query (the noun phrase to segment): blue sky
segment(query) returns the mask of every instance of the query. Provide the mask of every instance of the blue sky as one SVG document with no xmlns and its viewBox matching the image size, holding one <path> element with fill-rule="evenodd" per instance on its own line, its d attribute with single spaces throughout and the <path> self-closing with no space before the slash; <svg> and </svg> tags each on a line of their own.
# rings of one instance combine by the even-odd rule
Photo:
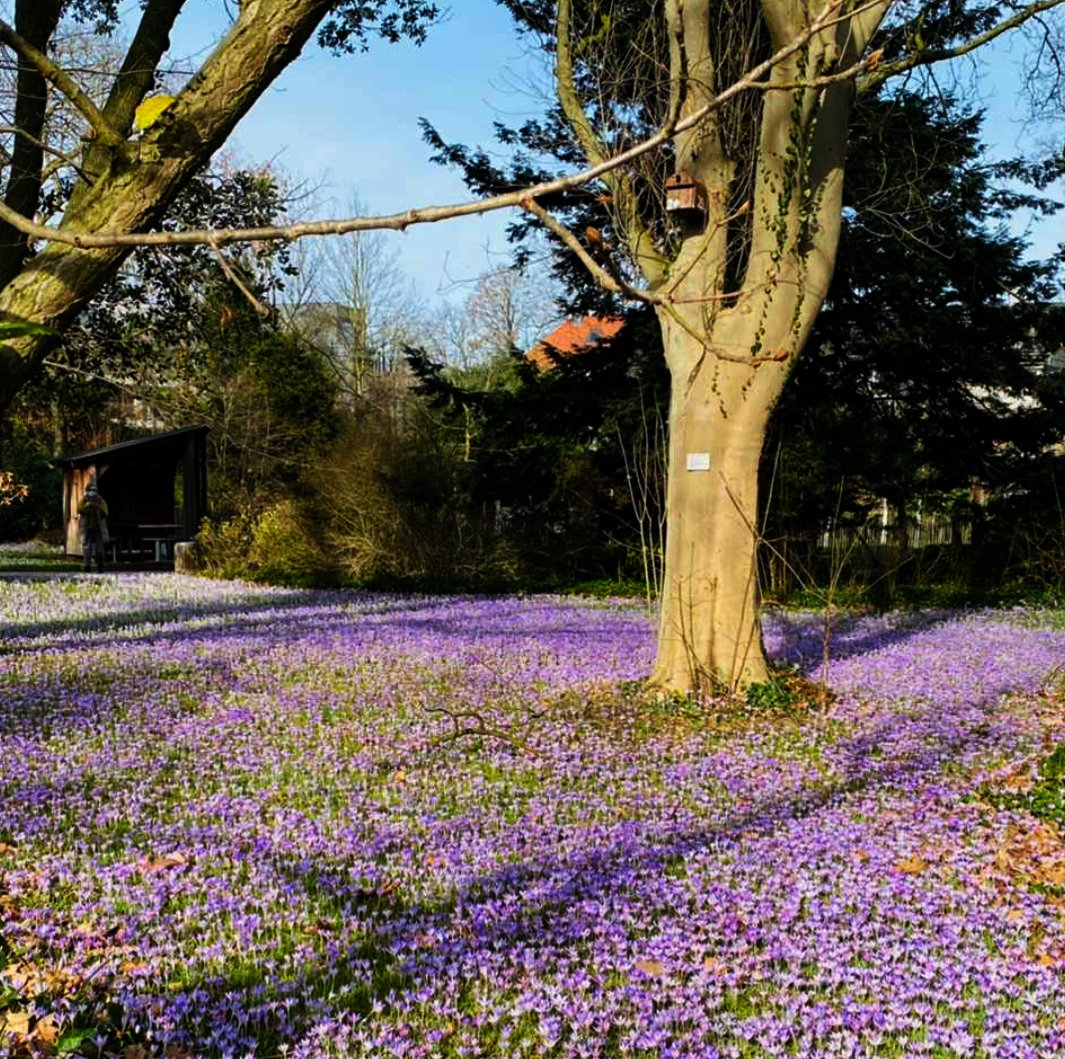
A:
<svg viewBox="0 0 1065 1059">
<path fill-rule="evenodd" d="M 514 31 L 509 14 L 490 0 L 454 0 L 444 21 L 432 29 L 422 47 L 373 41 L 368 52 L 338 59 L 312 45 L 279 79 L 244 120 L 228 146 L 240 162 L 256 164 L 273 159 L 290 179 L 318 186 L 316 215 L 348 215 L 350 198 L 357 194 L 365 212 L 388 213 L 413 206 L 462 201 L 469 197 L 456 172 L 431 164 L 416 121 L 426 116 L 447 140 L 491 147 L 493 119 L 513 123 L 543 110 L 542 94 L 547 66 Z M 506 212 L 484 217 L 454 220 L 387 235 L 399 249 L 400 263 L 428 299 L 465 296 L 477 275 L 508 260 L 504 233 Z M 984 132 L 993 156 L 1006 157 L 1031 144 L 1032 131 L 1024 126 L 1025 104 L 1018 94 L 1023 48 L 1016 44 L 1000 44 L 976 61 L 977 79 L 990 116 Z M 197 65 L 229 24 L 224 0 L 190 0 L 175 33 L 173 55 Z M 1050 254 L 1065 235 L 1057 221 L 1036 227 L 1033 253 Z M 134 16 L 140 4 L 126 0 L 125 9 Z"/>
<path fill-rule="evenodd" d="M 448 141 L 490 145 L 493 120 L 512 121 L 536 114 L 542 108 L 517 90 L 518 79 L 525 86 L 543 64 L 516 35 L 506 11 L 488 0 L 458 0 L 421 47 L 373 41 L 368 52 L 338 59 L 314 45 L 289 67 L 243 121 L 228 146 L 243 163 L 260 163 L 272 158 L 291 179 L 324 185 L 317 193 L 318 215 L 347 216 L 352 195 L 357 195 L 365 213 L 389 213 L 414 206 L 463 201 L 471 197 L 456 173 L 430 163 L 417 121 L 427 117 Z M 506 214 L 498 213 L 479 218 L 458 219 L 387 235 L 400 251 L 402 266 L 426 296 L 465 297 L 477 275 L 508 260 L 505 234 Z M 199 60 L 228 23 L 221 0 L 192 0 L 175 33 L 173 54 Z"/>
</svg>

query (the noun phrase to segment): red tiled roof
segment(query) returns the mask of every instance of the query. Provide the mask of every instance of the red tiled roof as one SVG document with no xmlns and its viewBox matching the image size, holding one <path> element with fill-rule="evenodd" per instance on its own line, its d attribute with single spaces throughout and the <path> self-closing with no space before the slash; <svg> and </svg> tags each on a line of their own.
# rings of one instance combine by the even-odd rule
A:
<svg viewBox="0 0 1065 1059">
<path fill-rule="evenodd" d="M 616 318 L 587 317 L 579 321 L 566 321 L 533 348 L 526 356 L 542 370 L 548 370 L 556 363 L 552 356 L 566 356 L 590 350 L 601 342 L 617 335 L 624 325 L 624 320 Z"/>
</svg>

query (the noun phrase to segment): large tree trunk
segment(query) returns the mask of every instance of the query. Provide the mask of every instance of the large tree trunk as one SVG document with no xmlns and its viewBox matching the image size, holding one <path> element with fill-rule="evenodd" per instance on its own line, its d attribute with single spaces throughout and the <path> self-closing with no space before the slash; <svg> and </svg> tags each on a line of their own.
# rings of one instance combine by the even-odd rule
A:
<svg viewBox="0 0 1065 1059">
<path fill-rule="evenodd" d="M 812 37 L 807 46 L 774 68 L 758 114 L 751 114 L 756 134 L 746 155 L 727 146 L 716 115 L 676 137 L 675 171 L 688 173 L 706 188 L 705 216 L 682 216 L 679 252 L 666 269 L 644 270 L 657 297 L 665 353 L 672 377 L 666 559 L 656 666 L 650 684 L 663 690 L 698 694 L 733 692 L 769 677 L 760 629 L 757 554 L 759 538 L 758 467 L 770 413 L 823 303 L 832 274 L 839 237 L 844 153 L 854 87 L 837 81 L 815 89 L 808 82 L 839 63 L 855 61 L 883 13 L 883 2 Z M 681 114 L 698 109 L 714 94 L 717 68 L 706 0 L 666 3 L 673 40 L 672 67 L 682 94 Z M 809 23 L 809 12 L 785 0 L 761 0 L 760 10 L 775 50 L 796 39 Z M 743 273 L 738 283 L 730 275 L 739 260 L 731 234 L 740 218 L 747 226 Z M 737 204 L 736 187 L 750 188 L 747 202 Z"/>
<path fill-rule="evenodd" d="M 18 67 L 14 116 L 14 124 L 22 133 L 14 138 L 5 198 L 6 206 L 32 219 L 36 214 L 41 189 L 44 152 L 41 144 L 44 134 L 49 97 L 47 81 L 39 71 L 22 60 Z M 32 45 L 42 51 L 46 49 L 58 25 L 61 7 L 59 0 L 20 0 L 16 7 L 15 29 Z M 27 254 L 28 238 L 5 222 L 0 222 L 0 287 L 7 283 L 19 270 Z"/>
<path fill-rule="evenodd" d="M 660 688 L 704 694 L 728 691 L 769 679 L 760 629 L 757 551 L 759 537 L 758 468 L 769 416 L 787 371 L 781 362 L 742 363 L 723 359 L 710 363 L 703 344 L 663 313 L 663 338 L 672 374 L 665 580 L 660 605 L 658 653 L 651 684 Z"/>
</svg>

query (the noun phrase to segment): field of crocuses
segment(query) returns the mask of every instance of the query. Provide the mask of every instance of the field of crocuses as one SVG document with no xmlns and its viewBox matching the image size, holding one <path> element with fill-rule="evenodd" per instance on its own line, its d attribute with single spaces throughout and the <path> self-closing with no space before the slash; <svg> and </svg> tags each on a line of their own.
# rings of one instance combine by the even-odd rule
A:
<svg viewBox="0 0 1065 1059">
<path fill-rule="evenodd" d="M 1065 735 L 1065 708 L 1049 689 L 1065 656 L 1065 624 L 1028 612 L 842 617 L 833 635 L 827 677 L 838 698 L 826 707 L 709 719 L 687 704 L 648 705 L 632 687 L 652 661 L 652 623 L 637 604 L 557 598 L 427 598 L 283 590 L 155 574 L 0 583 L 0 1026 L 0 1052 L 237 1057 L 533 1056 L 538 1057 L 1065 1057 L 1065 962 L 1060 835 L 1019 811 L 995 811 L 976 794 L 989 776 L 1022 787 L 1027 763 Z M 766 620 L 770 651 L 821 676 L 822 628 L 818 616 L 776 614 Z"/>
</svg>

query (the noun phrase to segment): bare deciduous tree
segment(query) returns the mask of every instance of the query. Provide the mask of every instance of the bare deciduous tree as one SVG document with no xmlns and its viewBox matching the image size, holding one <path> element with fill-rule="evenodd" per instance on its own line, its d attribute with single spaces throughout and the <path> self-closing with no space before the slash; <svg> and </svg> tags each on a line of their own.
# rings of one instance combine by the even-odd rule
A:
<svg viewBox="0 0 1065 1059">
<path fill-rule="evenodd" d="M 346 340 L 339 371 L 352 393 L 358 397 L 365 396 L 371 378 L 376 374 L 394 371 L 402 360 L 402 348 L 418 334 L 424 313 L 414 286 L 400 267 L 397 249 L 382 232 L 355 232 L 343 238 L 324 241 L 319 245 L 316 293 L 319 300 L 342 318 Z M 353 216 L 363 212 L 358 200 L 353 200 L 349 208 Z"/>
<path fill-rule="evenodd" d="M 514 349 L 528 351 L 559 321 L 551 277 L 534 262 L 524 269 L 509 267 L 493 268 L 479 277 L 474 288 L 461 303 L 447 302 L 430 315 L 420 343 L 435 357 L 454 367 L 465 368 L 488 365 L 498 355 Z"/>
</svg>

